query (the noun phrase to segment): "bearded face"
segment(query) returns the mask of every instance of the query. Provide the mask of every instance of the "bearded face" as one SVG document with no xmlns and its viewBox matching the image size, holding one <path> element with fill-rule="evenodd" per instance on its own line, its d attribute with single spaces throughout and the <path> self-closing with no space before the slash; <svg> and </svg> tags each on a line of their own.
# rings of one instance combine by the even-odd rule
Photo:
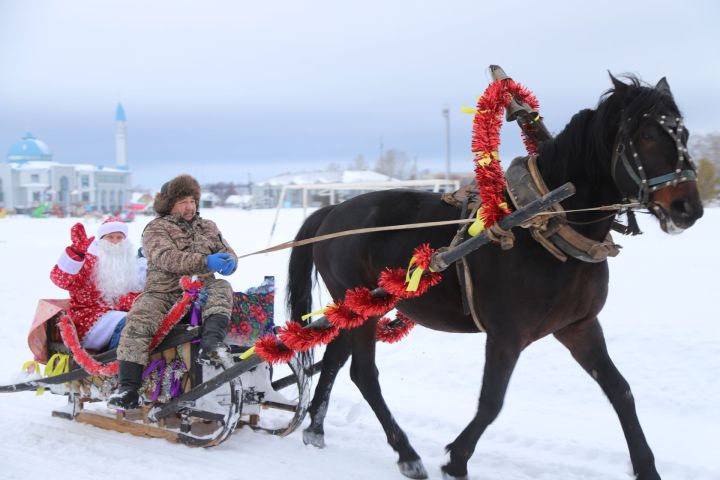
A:
<svg viewBox="0 0 720 480">
<path fill-rule="evenodd" d="M 97 262 L 94 272 L 95 283 L 103 298 L 109 305 L 113 305 L 118 298 L 128 293 L 141 290 L 138 262 L 135 253 L 135 249 L 131 241 L 126 238 L 115 245 L 108 240 L 102 239 L 98 242 Z"/>
</svg>

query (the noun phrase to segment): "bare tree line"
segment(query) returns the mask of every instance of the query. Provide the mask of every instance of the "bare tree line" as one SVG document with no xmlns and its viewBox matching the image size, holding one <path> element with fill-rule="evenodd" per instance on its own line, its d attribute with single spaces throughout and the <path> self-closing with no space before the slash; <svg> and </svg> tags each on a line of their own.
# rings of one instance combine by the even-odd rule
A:
<svg viewBox="0 0 720 480">
<path fill-rule="evenodd" d="M 689 151 L 698 168 L 698 186 L 703 203 L 709 203 L 720 199 L 720 131 L 711 133 L 691 136 L 689 143 Z"/>
</svg>

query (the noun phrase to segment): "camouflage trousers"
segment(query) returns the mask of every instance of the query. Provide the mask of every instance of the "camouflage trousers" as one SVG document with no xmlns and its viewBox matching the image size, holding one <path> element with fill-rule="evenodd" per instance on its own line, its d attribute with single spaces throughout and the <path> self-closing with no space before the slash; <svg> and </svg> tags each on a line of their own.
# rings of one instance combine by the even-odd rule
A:
<svg viewBox="0 0 720 480">
<path fill-rule="evenodd" d="M 144 292 L 137 298 L 128 314 L 126 324 L 122 332 L 117 350 L 117 359 L 147 365 L 149 358 L 149 346 L 157 330 L 171 308 L 182 297 L 182 290 L 174 292 Z M 219 314 L 230 317 L 232 308 L 232 288 L 227 280 L 210 278 L 205 281 L 205 288 L 208 293 L 208 299 L 202 310 L 203 320 L 212 314 Z"/>
</svg>

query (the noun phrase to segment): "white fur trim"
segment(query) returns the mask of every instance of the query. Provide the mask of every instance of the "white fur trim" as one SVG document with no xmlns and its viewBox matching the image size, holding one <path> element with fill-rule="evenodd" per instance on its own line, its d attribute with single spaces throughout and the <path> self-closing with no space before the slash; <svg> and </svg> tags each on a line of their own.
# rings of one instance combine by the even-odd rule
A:
<svg viewBox="0 0 720 480">
<path fill-rule="evenodd" d="M 77 274 L 81 269 L 84 263 L 84 260 L 75 260 L 68 255 L 64 249 L 61 255 L 57 262 L 57 266 L 64 272 L 68 274 L 73 275 Z"/>
<path fill-rule="evenodd" d="M 128 237 L 128 229 L 127 225 L 123 222 L 117 222 L 113 221 L 101 224 L 97 232 L 97 239 L 101 239 L 105 235 L 116 232 L 123 233 L 126 238 Z"/>
<path fill-rule="evenodd" d="M 98 255 L 98 248 L 99 250 L 98 241 L 100 241 L 96 238 L 88 247 L 87 252 L 97 257 Z"/>
<path fill-rule="evenodd" d="M 87 333 L 82 342 L 82 346 L 87 349 L 98 350 L 105 348 L 111 339 L 117 325 L 122 319 L 126 317 L 127 312 L 111 310 L 100 317 Z"/>
</svg>

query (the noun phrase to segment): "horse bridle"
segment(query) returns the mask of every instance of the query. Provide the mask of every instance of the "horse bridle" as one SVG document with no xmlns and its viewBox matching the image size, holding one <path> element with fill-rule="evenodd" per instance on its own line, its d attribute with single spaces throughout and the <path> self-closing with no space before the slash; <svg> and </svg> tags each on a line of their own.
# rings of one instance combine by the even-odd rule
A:
<svg viewBox="0 0 720 480">
<path fill-rule="evenodd" d="M 697 179 L 696 169 L 690 158 L 688 151 L 682 141 L 682 135 L 684 131 L 683 119 L 679 116 L 675 117 L 664 115 L 651 116 L 646 113 L 642 118 L 649 118 L 657 122 L 663 131 L 667 133 L 676 144 L 678 159 L 674 171 L 666 174 L 648 178 L 641 158 L 635 148 L 627 128 L 631 118 L 625 118 L 618 131 L 613 152 L 611 167 L 611 173 L 616 185 L 626 200 L 641 202 L 644 206 L 648 205 L 650 194 L 670 185 L 675 186 L 681 182 L 693 181 Z M 618 170 L 621 166 L 638 188 L 637 193 L 624 191 L 617 177 Z M 632 165 L 628 157 L 628 151 L 632 160 Z"/>
</svg>

